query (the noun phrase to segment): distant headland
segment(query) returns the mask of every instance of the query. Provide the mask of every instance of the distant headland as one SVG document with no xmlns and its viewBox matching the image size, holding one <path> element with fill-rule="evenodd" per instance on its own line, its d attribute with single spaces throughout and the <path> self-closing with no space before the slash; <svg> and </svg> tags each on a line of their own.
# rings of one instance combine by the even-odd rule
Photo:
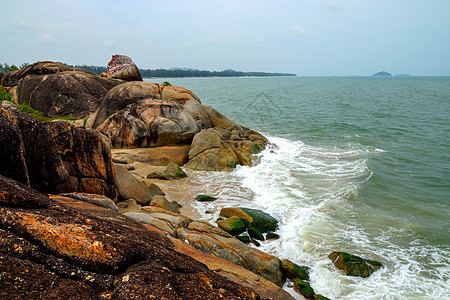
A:
<svg viewBox="0 0 450 300">
<path fill-rule="evenodd" d="M 385 77 L 392 76 L 392 74 L 388 72 L 384 71 L 380 71 L 382 72 L 378 72 L 372 75 L 372 76 L 381 77 Z"/>
</svg>

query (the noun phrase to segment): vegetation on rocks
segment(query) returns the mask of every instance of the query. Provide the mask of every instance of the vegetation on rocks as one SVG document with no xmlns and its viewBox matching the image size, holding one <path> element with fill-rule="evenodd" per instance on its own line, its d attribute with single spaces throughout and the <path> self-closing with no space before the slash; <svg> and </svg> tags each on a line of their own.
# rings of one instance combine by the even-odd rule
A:
<svg viewBox="0 0 450 300">
<path fill-rule="evenodd" d="M 345 252 L 333 252 L 328 256 L 336 267 L 341 270 L 343 270 L 346 274 L 350 276 L 369 277 L 372 273 L 376 271 L 382 267 L 382 263 L 381 262 L 364 259 L 355 255 L 350 254 Z"/>
</svg>

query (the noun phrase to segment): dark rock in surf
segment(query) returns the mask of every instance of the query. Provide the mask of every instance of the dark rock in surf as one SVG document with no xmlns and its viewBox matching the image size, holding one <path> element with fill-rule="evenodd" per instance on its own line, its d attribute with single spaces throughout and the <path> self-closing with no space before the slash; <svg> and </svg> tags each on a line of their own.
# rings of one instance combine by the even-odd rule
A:
<svg viewBox="0 0 450 300">
<path fill-rule="evenodd" d="M 372 273 L 376 271 L 382 267 L 382 263 L 381 262 L 364 259 L 360 257 L 343 252 L 333 252 L 328 256 L 336 267 L 341 270 L 343 270 L 346 274 L 350 276 L 369 277 Z"/>
</svg>

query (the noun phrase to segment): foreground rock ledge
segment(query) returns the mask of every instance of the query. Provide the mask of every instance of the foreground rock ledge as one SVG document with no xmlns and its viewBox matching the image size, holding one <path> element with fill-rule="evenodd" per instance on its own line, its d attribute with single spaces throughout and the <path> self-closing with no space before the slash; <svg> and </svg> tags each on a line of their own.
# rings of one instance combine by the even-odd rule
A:
<svg viewBox="0 0 450 300">
<path fill-rule="evenodd" d="M 203 264 L 185 255 L 175 251 L 173 243 L 167 238 L 156 232 L 148 230 L 141 224 L 111 210 L 99 209 L 73 209 L 6 177 L 0 176 L 0 267 L 2 271 L 2 280 L 0 280 L 0 298 L 45 299 L 51 298 L 64 299 L 94 299 L 98 298 L 125 299 L 261 299 L 256 292 L 227 280 L 211 271 Z"/>
</svg>

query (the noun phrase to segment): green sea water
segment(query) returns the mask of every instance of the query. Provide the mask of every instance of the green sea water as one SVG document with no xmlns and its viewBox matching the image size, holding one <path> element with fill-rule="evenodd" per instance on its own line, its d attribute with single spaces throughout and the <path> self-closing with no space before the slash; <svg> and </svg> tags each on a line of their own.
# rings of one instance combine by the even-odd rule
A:
<svg viewBox="0 0 450 300">
<path fill-rule="evenodd" d="M 252 167 L 239 167 L 234 173 L 195 174 L 203 184 L 200 192 L 214 192 L 221 197 L 213 204 L 198 204 L 198 211 L 232 205 L 257 207 L 269 211 L 281 221 L 279 232 L 281 240 L 262 244 L 262 250 L 311 267 L 311 283 L 316 292 L 333 299 L 450 299 L 450 77 L 272 77 L 268 78 L 194 78 L 145 80 L 160 83 L 167 80 L 174 84 L 190 89 L 206 104 L 212 106 L 232 120 L 265 134 L 276 145 L 262 153 L 260 165 Z M 383 262 L 384 268 L 366 279 L 347 277 L 333 267 L 326 255 L 333 251 L 345 251 Z M 205 215 L 205 219 L 212 221 L 216 216 Z"/>
</svg>

